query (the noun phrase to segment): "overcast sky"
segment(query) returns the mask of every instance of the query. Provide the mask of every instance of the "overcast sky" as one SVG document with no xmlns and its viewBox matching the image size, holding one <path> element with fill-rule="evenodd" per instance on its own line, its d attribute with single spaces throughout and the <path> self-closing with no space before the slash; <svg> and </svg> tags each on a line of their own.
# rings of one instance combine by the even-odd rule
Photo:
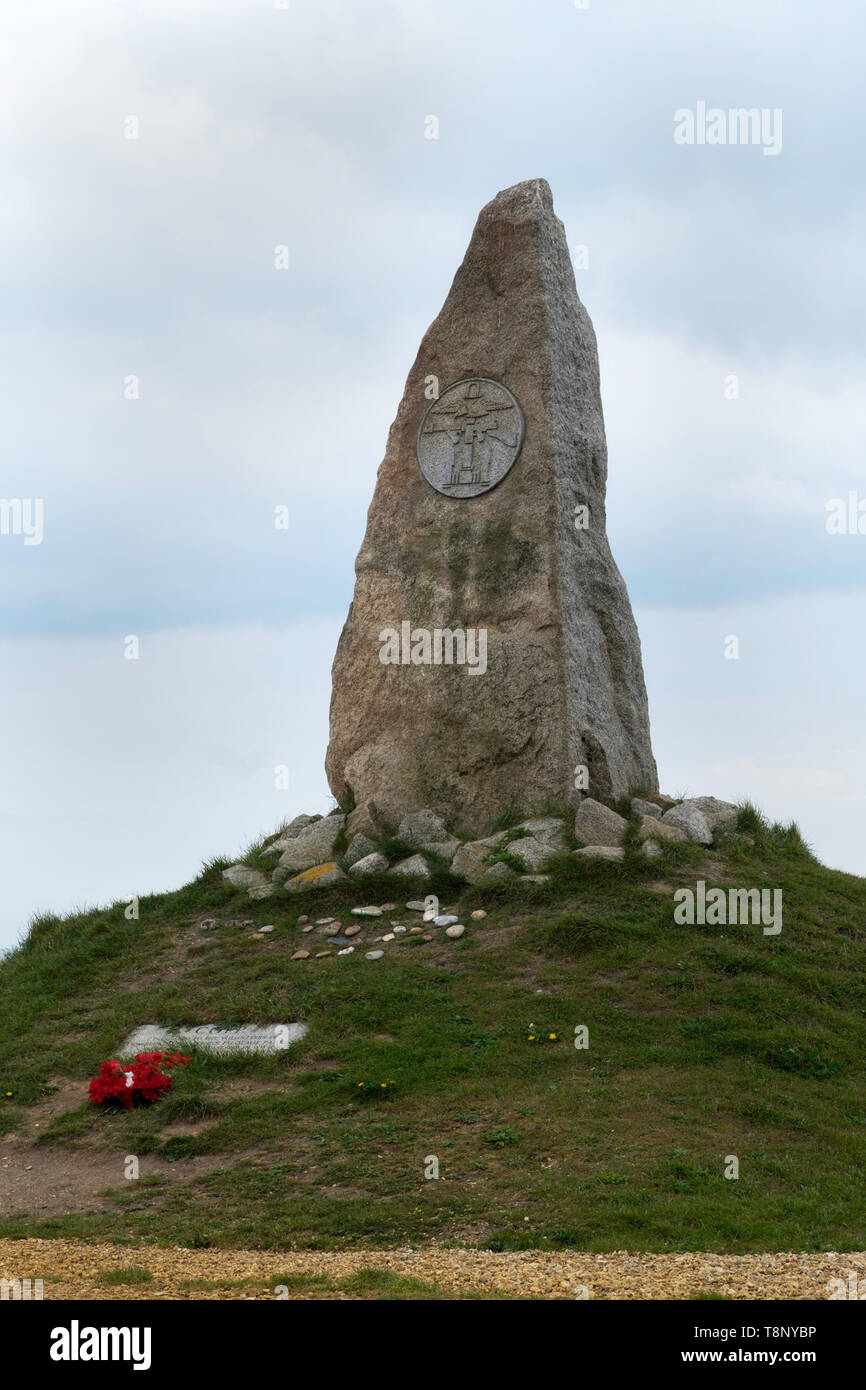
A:
<svg viewBox="0 0 866 1390">
<path fill-rule="evenodd" d="M 352 0 L 123 0 L 4 0 L 0 21 L 2 458 L 0 498 L 44 499 L 43 540 L 0 534 L 0 719 L 2 723 L 0 947 L 15 940 L 31 914 L 179 886 L 213 853 L 234 853 L 285 816 L 330 806 L 323 769 L 331 656 L 352 592 L 353 566 L 386 436 L 421 336 L 443 302 L 481 206 L 503 186 L 545 176 L 578 258 L 577 284 L 597 331 L 610 456 L 608 529 L 641 629 L 656 757 L 664 790 L 754 799 L 776 818 L 795 819 L 827 863 L 866 873 L 866 754 L 862 728 L 866 674 L 866 535 L 828 535 L 827 501 L 865 492 L 863 8 L 861 4 L 592 0 L 585 11 L 569 0 Z M 781 148 L 675 143 L 675 112 L 700 104 L 781 111 Z M 274 765 L 290 765 L 290 789 L 274 790 Z M 140 659 L 124 660 L 124 637 L 138 635 Z M 725 660 L 724 639 L 739 636 L 740 660 Z M 290 508 L 287 532 L 272 525 L 279 504 Z M 288 247 L 288 270 L 274 268 L 274 247 Z"/>
</svg>

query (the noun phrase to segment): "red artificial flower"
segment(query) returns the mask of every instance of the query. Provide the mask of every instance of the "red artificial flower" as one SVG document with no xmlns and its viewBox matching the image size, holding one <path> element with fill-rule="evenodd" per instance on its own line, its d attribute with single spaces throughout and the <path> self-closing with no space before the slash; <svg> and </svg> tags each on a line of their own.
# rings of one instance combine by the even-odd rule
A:
<svg viewBox="0 0 866 1390">
<path fill-rule="evenodd" d="M 191 1059 L 178 1053 L 138 1053 L 133 1064 L 125 1068 L 115 1059 L 102 1064 L 96 1077 L 89 1084 L 89 1095 L 92 1102 L 99 1105 L 109 1101 L 119 1102 L 124 1108 L 131 1110 L 137 1100 L 152 1103 L 168 1092 L 172 1086 L 172 1078 L 160 1070 L 160 1066 L 170 1067 L 188 1064 Z"/>
</svg>

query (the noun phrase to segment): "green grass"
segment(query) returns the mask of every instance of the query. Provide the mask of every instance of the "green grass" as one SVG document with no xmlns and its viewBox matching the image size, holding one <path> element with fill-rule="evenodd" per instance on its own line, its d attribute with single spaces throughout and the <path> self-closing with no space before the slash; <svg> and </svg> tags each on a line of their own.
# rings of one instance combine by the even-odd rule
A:
<svg viewBox="0 0 866 1390">
<path fill-rule="evenodd" d="M 152 1282 L 154 1277 L 150 1271 L 137 1266 L 127 1266 L 103 1272 L 97 1279 L 98 1284 L 110 1286 L 119 1285 L 138 1285 Z"/>
<path fill-rule="evenodd" d="M 512 1296 L 496 1291 L 453 1291 L 433 1282 L 396 1274 L 385 1269 L 369 1268 L 341 1278 L 331 1278 L 324 1275 L 300 1273 L 275 1276 L 266 1280 L 256 1276 L 230 1280 L 189 1279 L 180 1283 L 181 1290 L 196 1291 L 251 1290 L 278 1298 L 305 1297 L 322 1298 L 343 1292 L 353 1299 L 368 1301 L 453 1301 L 457 1300 L 514 1301 Z"/>
<path fill-rule="evenodd" d="M 178 893 L 141 898 L 139 921 L 126 921 L 122 906 L 38 919 L 19 948 L 0 962 L 0 1133 L 26 1129 L 33 1108 L 63 1079 L 80 1082 L 82 1102 L 39 1125 L 39 1146 L 158 1156 L 172 1162 L 167 1176 L 117 1185 L 104 1211 L 53 1217 L 0 1216 L 0 1234 L 278 1249 L 395 1246 L 433 1241 L 498 1249 L 766 1250 L 863 1249 L 862 1174 L 866 1152 L 866 881 L 818 865 L 794 826 L 769 825 L 747 806 L 737 828 L 711 856 L 693 844 L 673 845 L 652 862 L 630 847 L 620 865 L 560 856 L 547 883 L 466 888 L 440 868 L 426 888 L 387 879 L 259 904 L 224 883 L 218 859 Z M 100 1112 L 86 1101 L 86 1081 L 136 1023 L 250 1022 L 306 1020 L 310 1035 L 287 1052 L 267 1059 L 194 1056 L 163 1103 L 129 1113 Z M 299 913 L 341 918 L 358 902 L 403 901 L 432 890 L 468 924 L 465 938 L 422 946 L 408 936 L 377 963 L 350 957 L 292 963 Z M 782 887 L 785 925 L 778 937 L 764 937 L 759 926 L 678 926 L 673 921 L 673 889 L 699 878 L 725 886 Z M 352 1087 L 359 1079 L 395 1082 L 384 1103 L 359 1104 Z M 254 941 L 229 918 L 276 923 L 273 935 Z M 739 1157 L 739 1180 L 723 1177 L 728 1154 Z M 588 1050 L 571 1045 L 580 1025 L 589 1029 Z M 208 914 L 222 924 L 204 933 L 193 924 Z M 544 1031 L 545 1045 L 527 1042 L 530 1024 Z M 424 1178 L 429 1157 L 438 1159 L 439 1179 Z M 191 1176 L 189 1160 L 207 1159 L 207 1170 Z M 467 914 L 478 905 L 489 914 L 477 924 Z"/>
</svg>

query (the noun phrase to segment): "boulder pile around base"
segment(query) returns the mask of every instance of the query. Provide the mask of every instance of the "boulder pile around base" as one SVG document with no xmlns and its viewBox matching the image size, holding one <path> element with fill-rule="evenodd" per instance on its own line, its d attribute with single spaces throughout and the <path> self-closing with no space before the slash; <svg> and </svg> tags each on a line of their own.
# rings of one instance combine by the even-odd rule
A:
<svg viewBox="0 0 866 1390">
<path fill-rule="evenodd" d="M 584 798 L 572 816 L 541 816 L 475 840 L 463 840 L 451 834 L 442 819 L 430 808 L 406 815 L 396 828 L 386 824 L 371 801 L 345 813 L 338 810 L 327 816 L 299 815 L 274 836 L 260 853 L 258 867 L 239 862 L 222 871 L 225 879 L 234 886 L 245 888 L 252 899 L 268 898 L 280 893 L 296 894 L 383 874 L 420 881 L 431 879 L 434 869 L 443 869 L 473 886 L 508 880 L 546 882 L 545 871 L 553 859 L 568 854 L 580 859 L 623 861 L 628 825 L 636 825 L 641 851 L 648 859 L 660 856 L 666 843 L 690 841 L 711 847 L 717 834 L 737 829 L 738 806 L 707 795 L 678 801 L 660 793 L 631 799 L 629 819 L 594 798 Z M 396 843 L 404 853 L 385 852 Z"/>
</svg>

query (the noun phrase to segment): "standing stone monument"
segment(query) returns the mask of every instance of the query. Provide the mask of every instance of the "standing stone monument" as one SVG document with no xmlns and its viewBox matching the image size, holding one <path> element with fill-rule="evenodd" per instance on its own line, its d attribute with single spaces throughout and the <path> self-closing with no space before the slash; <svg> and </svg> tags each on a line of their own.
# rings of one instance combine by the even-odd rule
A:
<svg viewBox="0 0 866 1390">
<path fill-rule="evenodd" d="M 639 639 L 624 582 L 612 557 L 605 533 L 606 450 L 595 333 L 577 292 L 565 235 L 544 179 L 509 187 L 484 207 L 444 306 L 423 339 L 389 435 L 356 565 L 356 589 L 334 660 L 327 775 L 334 796 L 372 802 L 385 822 L 428 806 L 456 830 L 475 835 L 506 808 L 529 814 L 591 797 L 609 801 L 636 789 L 657 790 Z"/>
</svg>

